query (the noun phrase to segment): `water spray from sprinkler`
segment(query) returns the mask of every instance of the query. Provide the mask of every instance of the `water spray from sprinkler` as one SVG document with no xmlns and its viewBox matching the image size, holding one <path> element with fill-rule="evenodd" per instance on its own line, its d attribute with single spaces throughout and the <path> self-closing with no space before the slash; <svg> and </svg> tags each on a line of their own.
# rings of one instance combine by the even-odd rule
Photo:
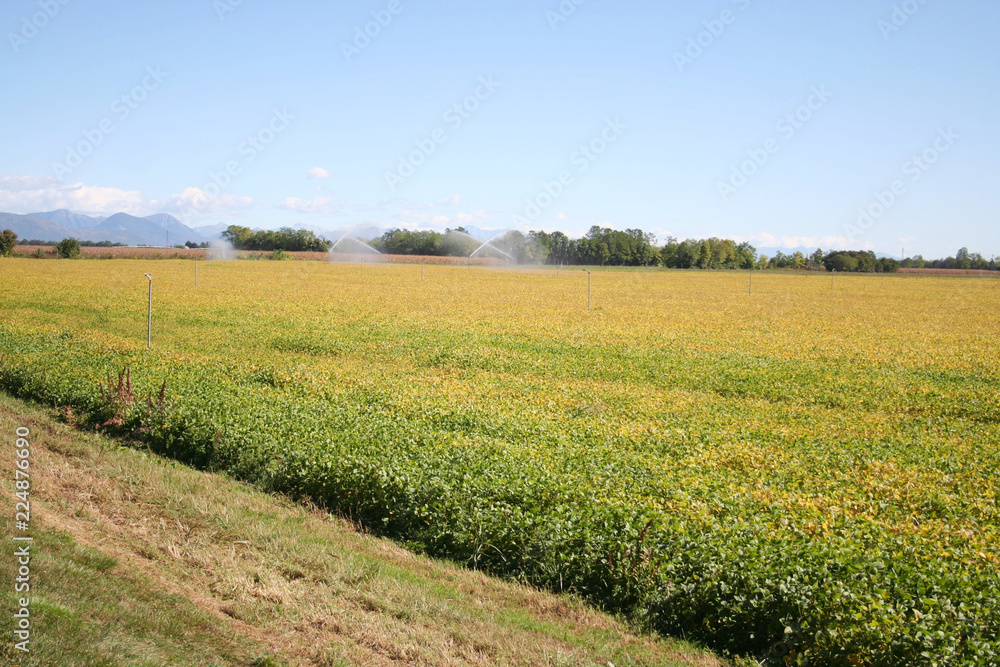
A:
<svg viewBox="0 0 1000 667">
<path fill-rule="evenodd" d="M 491 237 L 488 241 L 484 242 L 469 255 L 470 259 L 476 255 L 481 250 L 487 246 L 509 258 L 511 261 L 515 261 L 514 257 L 491 244 L 493 241 L 509 232 L 505 231 Z"/>
</svg>

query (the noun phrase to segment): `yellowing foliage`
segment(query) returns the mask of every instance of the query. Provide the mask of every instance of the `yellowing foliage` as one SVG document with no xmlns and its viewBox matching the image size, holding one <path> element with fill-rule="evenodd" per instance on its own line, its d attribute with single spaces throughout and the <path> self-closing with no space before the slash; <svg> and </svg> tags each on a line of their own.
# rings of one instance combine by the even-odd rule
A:
<svg viewBox="0 0 1000 667">
<path fill-rule="evenodd" d="M 986 663 L 996 659 L 1000 581 L 998 527 L 1000 281 L 990 278 L 757 273 L 749 296 L 746 273 L 594 271 L 592 312 L 587 310 L 587 273 L 425 266 L 394 264 L 330 265 L 308 262 L 215 262 L 200 266 L 196 290 L 193 261 L 3 261 L 0 383 L 10 391 L 73 406 L 99 425 L 114 407 L 100 404 L 97 381 L 127 365 L 141 397 L 168 385 L 166 407 L 137 402 L 123 428 L 163 452 L 294 494 L 304 494 L 421 548 L 557 589 L 570 589 L 668 631 L 700 638 L 719 648 L 811 664 Z M 146 271 L 154 275 L 154 350 L 145 351 Z"/>
</svg>

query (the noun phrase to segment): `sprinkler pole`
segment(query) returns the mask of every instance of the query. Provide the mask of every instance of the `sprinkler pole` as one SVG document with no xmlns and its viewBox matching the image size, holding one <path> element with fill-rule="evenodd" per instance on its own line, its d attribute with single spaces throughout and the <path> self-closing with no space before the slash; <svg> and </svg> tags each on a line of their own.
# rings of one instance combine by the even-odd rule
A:
<svg viewBox="0 0 1000 667">
<path fill-rule="evenodd" d="M 151 337 L 152 315 L 152 290 L 153 292 L 152 283 L 154 277 L 147 273 L 145 275 L 149 280 L 148 304 L 147 325 L 147 349 L 151 349 Z"/>
</svg>

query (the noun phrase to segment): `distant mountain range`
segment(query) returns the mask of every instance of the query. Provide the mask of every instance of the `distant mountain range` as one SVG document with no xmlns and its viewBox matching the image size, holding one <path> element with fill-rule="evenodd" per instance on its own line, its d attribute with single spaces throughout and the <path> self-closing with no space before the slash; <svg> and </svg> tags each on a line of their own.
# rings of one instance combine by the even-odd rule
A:
<svg viewBox="0 0 1000 667">
<path fill-rule="evenodd" d="M 82 241 L 109 241 L 134 246 L 140 245 L 161 246 L 181 244 L 189 241 L 200 243 L 218 238 L 230 223 L 221 223 L 194 228 L 188 227 L 171 215 L 161 213 L 139 218 L 122 212 L 109 216 L 90 216 L 61 209 L 55 211 L 24 214 L 0 213 L 0 230 L 11 229 L 23 240 L 59 241 L 65 238 L 75 238 Z M 366 240 L 378 237 L 390 227 L 371 225 L 350 229 L 350 236 Z M 295 228 L 310 230 L 333 241 L 337 240 L 347 231 L 299 224 Z M 485 230 L 471 227 L 467 230 L 472 236 L 486 240 L 494 235 L 500 230 Z"/>
<path fill-rule="evenodd" d="M 74 213 L 64 209 L 54 211 L 25 214 L 0 213 L 0 229 L 11 229 L 23 240 L 33 239 L 47 241 L 59 241 L 65 238 L 75 238 L 82 241 L 109 241 L 133 246 L 140 245 L 162 246 L 180 244 L 190 241 L 200 244 L 216 234 L 207 235 L 201 231 L 192 229 L 169 214 L 158 214 L 142 217 L 119 213 L 106 217 L 95 217 Z"/>
</svg>

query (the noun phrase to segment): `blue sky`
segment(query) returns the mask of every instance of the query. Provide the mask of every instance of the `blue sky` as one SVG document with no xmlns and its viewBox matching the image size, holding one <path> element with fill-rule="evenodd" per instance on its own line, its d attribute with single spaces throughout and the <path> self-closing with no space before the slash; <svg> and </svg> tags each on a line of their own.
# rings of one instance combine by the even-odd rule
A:
<svg viewBox="0 0 1000 667">
<path fill-rule="evenodd" d="M 651 230 L 661 238 L 720 236 L 751 240 L 759 246 L 851 247 L 941 257 L 962 247 L 1000 256 L 998 164 L 1000 153 L 1000 5 L 985 0 L 861 1 L 726 0 L 666 2 L 619 0 L 395 0 L 353 1 L 175 0 L 171 2 L 8 0 L 0 11 L 4 43 L 0 48 L 0 210 L 19 213 L 62 208 L 94 214 L 169 212 L 193 226 L 223 222 L 263 227 L 304 225 L 334 230 L 357 225 L 440 229 L 462 225 L 561 229 L 577 236 L 593 225 Z"/>
</svg>

